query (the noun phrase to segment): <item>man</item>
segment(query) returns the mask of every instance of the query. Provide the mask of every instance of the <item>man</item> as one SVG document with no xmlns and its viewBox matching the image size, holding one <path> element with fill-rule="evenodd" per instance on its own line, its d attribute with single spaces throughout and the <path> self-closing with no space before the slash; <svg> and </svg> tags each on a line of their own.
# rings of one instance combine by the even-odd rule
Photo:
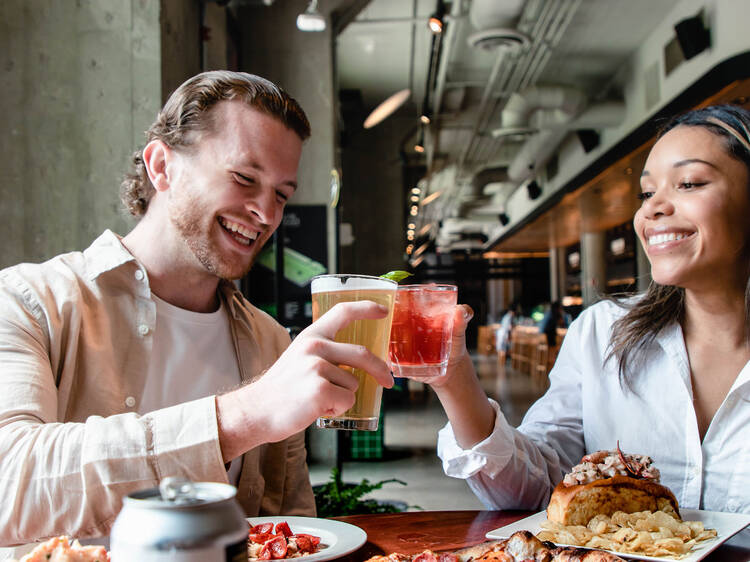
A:
<svg viewBox="0 0 750 562">
<path fill-rule="evenodd" d="M 387 312 L 374 303 L 352 303 L 337 307 L 299 335 L 291 345 L 284 328 L 248 303 L 230 282 L 247 274 L 258 252 L 279 225 L 286 202 L 294 194 L 302 143 L 309 135 L 309 124 L 298 103 L 270 82 L 249 74 L 218 71 L 195 76 L 175 91 L 148 132 L 148 145 L 134 157 L 135 170 L 123 184 L 123 202 L 141 220 L 124 239 L 107 230 L 87 250 L 59 256 L 39 265 L 21 264 L 0 273 L 0 544 L 12 545 L 60 534 L 88 537 L 107 535 L 127 493 L 157 485 L 163 477 L 175 475 L 197 481 L 230 481 L 238 486 L 238 499 L 248 514 L 314 515 L 314 503 L 305 461 L 303 430 L 319 416 L 341 413 L 353 404 L 356 381 L 340 364 L 367 369 L 383 386 L 393 384 L 386 364 L 362 347 L 332 342 L 335 333 L 354 319 L 383 317 Z"/>
</svg>

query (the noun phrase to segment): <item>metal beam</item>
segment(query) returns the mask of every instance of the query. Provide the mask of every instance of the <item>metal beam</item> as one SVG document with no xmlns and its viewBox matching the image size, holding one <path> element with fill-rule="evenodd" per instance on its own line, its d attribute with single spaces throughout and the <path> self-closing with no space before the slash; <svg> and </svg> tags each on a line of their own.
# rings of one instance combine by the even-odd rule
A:
<svg viewBox="0 0 750 562">
<path fill-rule="evenodd" d="M 353 22 L 363 9 L 364 9 L 368 6 L 371 0 L 353 0 L 350 4 L 340 11 L 335 11 L 331 13 L 333 36 L 336 37 L 342 33 L 349 24 Z"/>
</svg>

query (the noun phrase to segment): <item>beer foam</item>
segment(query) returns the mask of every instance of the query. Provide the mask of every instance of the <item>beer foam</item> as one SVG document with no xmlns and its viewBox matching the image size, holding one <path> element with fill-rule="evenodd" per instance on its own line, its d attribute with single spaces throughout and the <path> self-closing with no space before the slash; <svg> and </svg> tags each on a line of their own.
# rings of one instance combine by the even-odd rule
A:
<svg viewBox="0 0 750 562">
<path fill-rule="evenodd" d="M 383 278 L 352 275 L 338 275 L 336 276 L 320 276 L 313 279 L 311 285 L 311 294 L 334 291 L 365 290 L 395 290 L 397 286 L 397 282 Z"/>
</svg>

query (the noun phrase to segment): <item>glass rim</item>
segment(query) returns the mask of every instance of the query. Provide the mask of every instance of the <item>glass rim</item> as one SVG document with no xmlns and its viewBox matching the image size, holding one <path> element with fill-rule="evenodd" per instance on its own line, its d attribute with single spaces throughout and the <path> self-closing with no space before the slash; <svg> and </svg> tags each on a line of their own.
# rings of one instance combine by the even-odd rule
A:
<svg viewBox="0 0 750 562">
<path fill-rule="evenodd" d="M 394 281 L 386 278 L 374 276 L 354 274 L 324 274 L 313 277 L 310 283 L 310 289 L 312 294 L 324 293 L 334 291 L 363 291 L 372 290 L 385 291 L 395 293 L 399 285 Z"/>
<path fill-rule="evenodd" d="M 457 285 L 449 284 L 445 284 L 426 283 L 422 284 L 415 284 L 399 285 L 398 290 L 424 290 L 424 289 L 450 292 L 457 291 L 458 288 Z"/>
<path fill-rule="evenodd" d="M 375 280 L 389 283 L 394 284 L 399 284 L 395 281 L 384 277 L 359 274 L 343 274 L 338 273 L 334 274 L 323 274 L 317 275 L 310 280 L 313 281 L 322 278 L 355 278 L 362 279 Z"/>
</svg>

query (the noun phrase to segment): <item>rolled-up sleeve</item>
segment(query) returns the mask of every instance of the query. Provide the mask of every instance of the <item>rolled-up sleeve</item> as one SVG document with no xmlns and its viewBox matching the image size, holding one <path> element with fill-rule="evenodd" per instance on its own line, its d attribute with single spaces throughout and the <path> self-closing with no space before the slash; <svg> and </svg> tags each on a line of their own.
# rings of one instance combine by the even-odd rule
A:
<svg viewBox="0 0 750 562">
<path fill-rule="evenodd" d="M 132 412 L 114 414 L 106 417 L 91 416 L 81 421 L 64 423 L 66 412 L 58 400 L 57 373 L 50 358 L 49 329 L 41 309 L 21 291 L 0 291 L 0 497 L 0 544 L 13 545 L 62 534 L 70 534 L 81 538 L 106 535 L 122 504 L 122 497 L 133 491 L 157 485 L 161 478 L 175 474 L 196 480 L 227 481 L 219 446 L 214 396 L 140 415 Z M 102 411 L 111 411 L 113 402 L 119 402 L 116 388 L 107 389 L 108 380 L 101 380 L 104 396 L 111 392 L 111 403 L 102 405 Z M 84 384 L 79 379 L 71 384 Z"/>
<path fill-rule="evenodd" d="M 550 374 L 550 389 L 529 410 L 519 428 L 514 428 L 507 422 L 497 402 L 489 400 L 496 414 L 494 428 L 490 436 L 465 451 L 457 443 L 449 423 L 439 432 L 438 451 L 446 475 L 467 480 L 468 485 L 484 505 L 491 509 L 538 509 L 547 504 L 552 490 L 568 469 L 580 459 L 584 451 L 580 396 L 579 336 L 576 331 L 581 327 L 574 324 L 565 339 L 555 366 Z"/>
</svg>

